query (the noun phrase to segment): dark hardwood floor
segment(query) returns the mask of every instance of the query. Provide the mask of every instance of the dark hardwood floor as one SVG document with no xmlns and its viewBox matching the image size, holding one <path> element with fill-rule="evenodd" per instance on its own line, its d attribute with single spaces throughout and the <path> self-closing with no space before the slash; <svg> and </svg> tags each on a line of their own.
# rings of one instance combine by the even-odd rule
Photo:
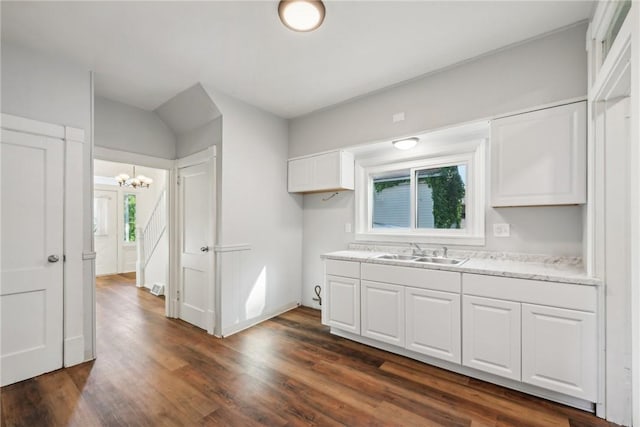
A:
<svg viewBox="0 0 640 427">
<path fill-rule="evenodd" d="M 97 360 L 2 388 L 2 426 L 191 426 L 207 425 L 240 426 L 264 425 L 273 426 L 297 425 L 506 426 L 599 426 L 609 424 L 587 413 L 442 370 L 333 336 L 320 323 L 318 311 L 300 308 L 225 339 L 217 339 L 186 323 L 164 318 L 164 300 L 136 288 L 131 277 L 111 276 L 98 279 L 97 290 Z"/>
</svg>

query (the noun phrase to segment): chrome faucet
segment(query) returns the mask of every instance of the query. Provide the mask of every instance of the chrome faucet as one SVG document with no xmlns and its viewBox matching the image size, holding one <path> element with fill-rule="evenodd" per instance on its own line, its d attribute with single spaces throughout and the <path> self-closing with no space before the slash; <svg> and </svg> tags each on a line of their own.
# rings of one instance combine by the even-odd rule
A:
<svg viewBox="0 0 640 427">
<path fill-rule="evenodd" d="M 443 246 L 443 258 L 447 258 L 448 248 L 445 246 Z"/>
</svg>

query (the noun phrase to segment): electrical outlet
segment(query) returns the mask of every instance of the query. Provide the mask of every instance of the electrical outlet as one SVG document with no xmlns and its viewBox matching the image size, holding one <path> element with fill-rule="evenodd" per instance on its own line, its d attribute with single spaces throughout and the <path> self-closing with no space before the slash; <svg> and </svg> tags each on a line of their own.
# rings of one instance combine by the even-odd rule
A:
<svg viewBox="0 0 640 427">
<path fill-rule="evenodd" d="M 493 233 L 495 237 L 509 237 L 510 235 L 510 224 L 502 223 L 496 223 L 498 224 L 493 224 Z"/>
<path fill-rule="evenodd" d="M 345 233 L 351 233 L 352 231 L 352 224 L 350 223 L 345 223 L 344 227 Z"/>
</svg>

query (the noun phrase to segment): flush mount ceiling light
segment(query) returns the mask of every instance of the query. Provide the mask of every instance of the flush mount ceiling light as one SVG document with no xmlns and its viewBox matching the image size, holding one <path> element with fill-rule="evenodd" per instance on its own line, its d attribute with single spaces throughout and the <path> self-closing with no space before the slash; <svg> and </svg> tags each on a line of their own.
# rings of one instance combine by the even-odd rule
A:
<svg viewBox="0 0 640 427">
<path fill-rule="evenodd" d="M 322 23 L 325 16 L 325 7 L 321 0 L 280 0 L 278 7 L 278 14 L 283 24 L 290 29 L 299 32 L 308 32 L 317 29 Z"/>
<path fill-rule="evenodd" d="M 399 140 L 393 141 L 392 143 L 395 148 L 401 150 L 408 150 L 415 147 L 419 141 L 419 138 L 415 137 L 410 137 L 412 138 L 407 138 Z"/>
<path fill-rule="evenodd" d="M 117 175 L 115 178 L 118 183 L 121 187 L 144 188 L 149 188 L 153 181 L 151 178 L 146 177 L 142 174 L 137 176 L 136 177 L 135 166 L 133 166 L 133 179 L 128 174 L 124 173 Z"/>
</svg>

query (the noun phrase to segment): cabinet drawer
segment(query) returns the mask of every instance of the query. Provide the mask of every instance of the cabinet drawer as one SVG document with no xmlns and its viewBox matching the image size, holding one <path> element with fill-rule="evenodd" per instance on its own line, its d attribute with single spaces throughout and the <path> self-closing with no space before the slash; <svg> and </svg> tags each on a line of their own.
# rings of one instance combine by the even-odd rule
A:
<svg viewBox="0 0 640 427">
<path fill-rule="evenodd" d="M 379 282 L 391 283 L 419 288 L 451 292 L 460 292 L 461 286 L 460 273 L 436 270 L 430 270 L 423 268 L 418 268 L 394 266 L 377 264 L 362 263 L 362 278 L 368 280 Z"/>
<path fill-rule="evenodd" d="M 360 263 L 352 261 L 326 260 L 325 267 L 326 268 L 325 273 L 329 275 L 356 278 L 360 278 Z"/>
<path fill-rule="evenodd" d="M 464 273 L 462 277 L 462 288 L 464 294 L 536 304 L 560 307 L 592 312 L 596 312 L 597 302 L 597 288 L 593 286 L 580 285 L 534 280 L 501 277 Z"/>
</svg>

